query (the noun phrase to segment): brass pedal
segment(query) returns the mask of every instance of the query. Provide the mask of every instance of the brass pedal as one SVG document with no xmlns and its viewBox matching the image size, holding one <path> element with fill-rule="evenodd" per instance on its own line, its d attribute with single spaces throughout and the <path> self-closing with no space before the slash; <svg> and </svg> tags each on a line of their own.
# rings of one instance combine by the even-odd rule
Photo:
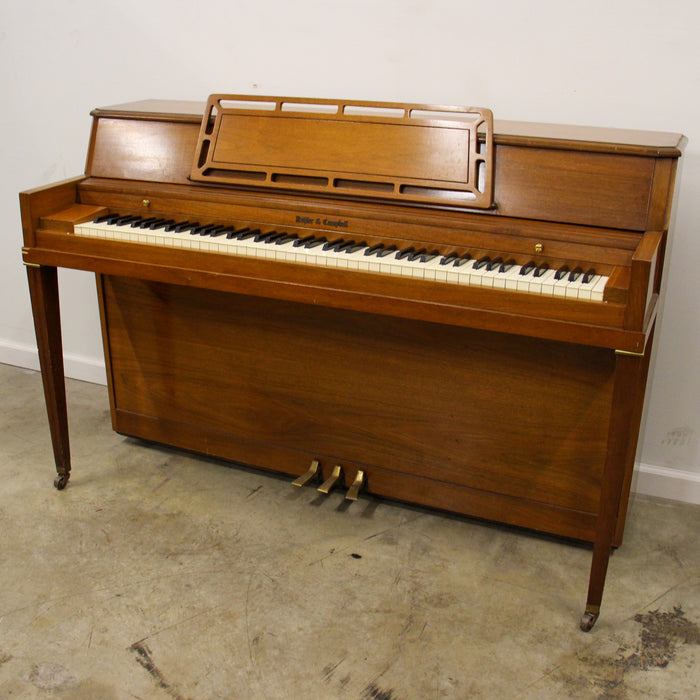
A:
<svg viewBox="0 0 700 700">
<path fill-rule="evenodd" d="M 320 493 L 327 494 L 334 488 L 342 476 L 342 469 L 340 465 L 335 465 L 333 469 L 330 477 L 317 489 Z"/>
<path fill-rule="evenodd" d="M 365 474 L 363 470 L 358 470 L 355 477 L 353 483 L 346 493 L 346 500 L 352 501 L 356 501 L 358 499 L 359 493 L 365 482 Z"/>
<path fill-rule="evenodd" d="M 308 471 L 293 481 L 292 485 L 299 487 L 303 486 L 315 477 L 317 478 L 320 474 L 320 469 L 318 460 L 313 460 Z"/>
</svg>

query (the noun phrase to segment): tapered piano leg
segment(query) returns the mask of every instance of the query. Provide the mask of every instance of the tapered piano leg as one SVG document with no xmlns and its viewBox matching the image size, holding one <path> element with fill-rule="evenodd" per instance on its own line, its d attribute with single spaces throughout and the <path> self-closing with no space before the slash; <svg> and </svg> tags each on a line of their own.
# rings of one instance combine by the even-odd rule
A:
<svg viewBox="0 0 700 700">
<path fill-rule="evenodd" d="M 631 441 L 638 435 L 636 423 L 640 418 L 640 412 L 635 410 L 636 402 L 643 397 L 644 389 L 640 384 L 648 359 L 641 355 L 616 352 L 615 361 L 615 380 L 609 428 L 607 456 L 602 476 L 601 493 L 589 582 L 588 594 L 585 611 L 580 621 L 580 627 L 584 632 L 592 629 L 599 615 L 605 581 L 616 529 L 621 494 L 625 478 Z"/>
<path fill-rule="evenodd" d="M 67 485 L 71 469 L 62 345 L 58 288 L 58 276 L 56 267 L 27 265 L 28 280 L 46 405 L 57 474 L 53 484 L 59 491 Z"/>
</svg>

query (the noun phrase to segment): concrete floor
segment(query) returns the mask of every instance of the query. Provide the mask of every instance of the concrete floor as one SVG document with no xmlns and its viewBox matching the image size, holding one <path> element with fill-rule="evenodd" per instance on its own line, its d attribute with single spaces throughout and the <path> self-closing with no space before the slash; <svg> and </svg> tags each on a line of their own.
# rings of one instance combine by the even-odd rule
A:
<svg viewBox="0 0 700 700">
<path fill-rule="evenodd" d="M 319 699 L 386 700 L 594 698 L 700 698 L 700 508 L 641 497 L 633 498 L 625 543 L 612 557 L 601 618 L 589 635 L 577 629 L 587 588 L 590 548 L 522 532 L 364 497 L 347 508 L 340 492 L 321 498 L 312 488 L 293 489 L 286 479 L 127 439 L 111 432 L 105 387 L 70 381 L 68 385 L 74 472 L 66 491 L 52 488 L 53 468 L 39 374 L 0 364 L 0 698 L 179 699 Z"/>
</svg>

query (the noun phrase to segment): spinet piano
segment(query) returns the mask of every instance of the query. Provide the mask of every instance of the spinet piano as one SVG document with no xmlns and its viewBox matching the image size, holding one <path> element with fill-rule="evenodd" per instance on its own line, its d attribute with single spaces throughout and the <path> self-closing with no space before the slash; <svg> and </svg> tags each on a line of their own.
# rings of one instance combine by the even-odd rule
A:
<svg viewBox="0 0 700 700">
<path fill-rule="evenodd" d="M 65 267 L 96 272 L 113 428 L 121 433 L 289 474 L 297 485 L 347 488 L 347 498 L 356 499 L 361 491 L 594 543 L 583 629 L 590 630 L 598 616 L 610 552 L 622 539 L 661 283 L 677 163 L 685 140 L 680 135 L 492 121 L 488 109 L 213 94 L 206 104 L 148 101 L 95 110 L 85 176 L 20 193 L 24 247 L 59 489 L 68 483 L 70 464 L 56 268 Z"/>
</svg>

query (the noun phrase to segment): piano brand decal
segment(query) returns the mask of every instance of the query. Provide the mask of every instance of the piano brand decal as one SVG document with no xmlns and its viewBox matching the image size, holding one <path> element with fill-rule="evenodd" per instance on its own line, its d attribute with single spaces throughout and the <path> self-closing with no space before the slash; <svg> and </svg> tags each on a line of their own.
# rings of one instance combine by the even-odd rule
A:
<svg viewBox="0 0 700 700">
<path fill-rule="evenodd" d="M 348 228 L 349 224 L 349 220 L 334 220 L 318 217 L 314 219 L 313 217 L 302 216 L 296 215 L 296 223 L 306 224 L 307 225 L 325 226 L 338 229 L 341 228 Z"/>
</svg>

